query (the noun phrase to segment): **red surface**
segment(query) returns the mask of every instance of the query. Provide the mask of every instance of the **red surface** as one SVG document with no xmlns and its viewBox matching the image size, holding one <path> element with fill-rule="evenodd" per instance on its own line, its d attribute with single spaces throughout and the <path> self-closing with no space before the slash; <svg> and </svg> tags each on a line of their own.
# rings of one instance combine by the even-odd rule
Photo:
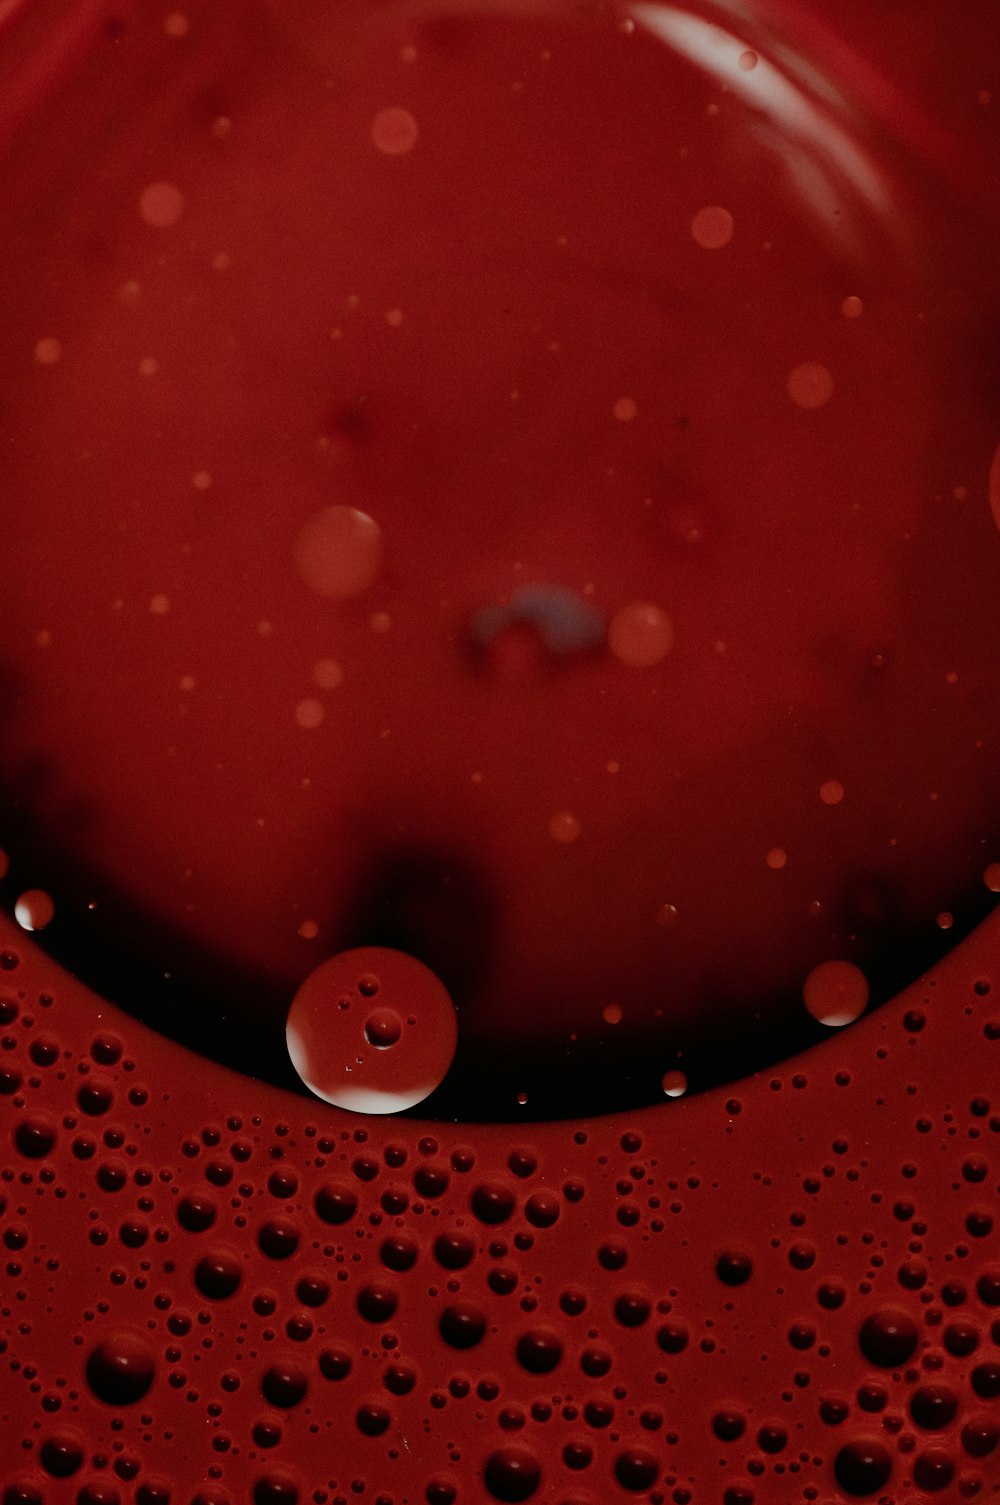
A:
<svg viewBox="0 0 1000 1505">
<path fill-rule="evenodd" d="M 536 1501 L 604 1505 L 636 1496 L 614 1480 L 618 1459 L 642 1448 L 656 1463 L 655 1501 L 852 1502 L 834 1476 L 841 1450 L 872 1439 L 886 1449 L 892 1476 L 877 1498 L 913 1505 L 929 1496 L 910 1481 L 940 1451 L 955 1474 L 941 1501 L 1000 1494 L 1000 1452 L 983 1452 L 1000 1429 L 1000 1242 L 997 1235 L 1000 1019 L 992 986 L 1000 929 L 994 919 L 911 992 L 795 1061 L 728 1088 L 623 1116 L 515 1127 L 371 1120 L 308 1103 L 201 1061 L 104 1005 L 5 928 L 3 975 L 4 1283 L 3 1482 L 22 1481 L 59 1505 L 88 1483 L 132 1501 L 141 1482 L 169 1479 L 172 1500 L 248 1500 L 261 1480 L 287 1479 L 252 1498 L 290 1500 L 486 1501 L 482 1470 L 495 1451 L 516 1445 L 541 1467 Z M 55 1483 L 39 1464 L 47 1442 L 65 1434 L 78 1438 L 83 1460 L 70 1481 Z M 894 1356 L 883 1313 L 910 1314 L 912 1356 Z M 46 1134 L 54 1141 L 42 1158 L 27 1157 Z M 351 1358 L 350 1374 L 337 1380 L 339 1354 Z"/>
<path fill-rule="evenodd" d="M 642 1097 L 666 1068 L 728 1062 L 727 1041 L 781 1061 L 800 1027 L 802 982 L 817 962 L 851 959 L 880 981 L 914 969 L 944 911 L 964 926 L 986 905 L 982 871 L 996 856 L 996 344 L 997 17 L 988 5 L 869 13 L 827 2 L 721 21 L 732 31 L 715 74 L 660 40 L 612 7 L 483 9 L 295 4 L 165 15 L 48 4 L 0 12 L 5 67 L 0 382 L 5 583 L 1 599 L 5 896 L 44 887 L 83 976 L 101 974 L 116 945 L 179 977 L 173 1027 L 195 1045 L 275 1074 L 288 1002 L 323 958 L 390 922 L 441 975 L 458 1003 L 463 1107 L 545 1114 L 585 1083 L 584 1118 L 513 1126 L 361 1118 L 291 1095 L 187 1052 L 86 990 L 0 919 L 1 1482 L 4 1505 L 217 1502 L 413 1505 L 529 1498 L 543 1505 L 763 1505 L 948 1502 L 1000 1493 L 997 920 L 904 994 L 802 1056 L 700 1096 L 602 1118 L 601 1071 Z M 359 507 L 382 531 L 357 565 L 382 571 L 355 599 L 310 590 L 295 556 L 304 525 L 328 505 Z M 618 613 L 638 603 L 670 616 L 673 645 L 635 668 Z M 560 587 L 586 643 L 567 653 L 520 587 Z M 732 240 L 707 250 L 690 224 L 712 206 L 733 214 Z M 595 644 L 588 609 L 619 627 Z"/>
<path fill-rule="evenodd" d="M 599 1074 L 641 1071 L 632 1092 L 648 1100 L 681 1053 L 692 1080 L 709 1079 L 720 1038 L 766 1059 L 773 1030 L 795 1029 L 803 980 L 816 963 L 847 957 L 872 974 L 875 997 L 912 975 L 943 911 L 974 919 L 995 825 L 997 532 L 983 495 L 996 439 L 991 195 L 966 179 L 992 119 L 970 37 L 963 40 L 963 119 L 943 118 L 917 35 L 878 93 L 879 59 L 816 31 L 819 13 L 767 12 L 720 37 L 700 13 L 410 7 L 311 7 L 125 16 L 100 28 L 55 103 L 13 139 L 5 174 L 2 428 L 7 585 L 1 611 L 8 693 L 0 776 L 15 827 L 6 841 L 66 914 L 82 915 L 106 956 L 127 933 L 154 971 L 180 977 L 164 1025 L 217 1056 L 227 1051 L 213 996 L 238 996 L 255 1069 L 268 1070 L 294 990 L 327 954 L 374 941 L 411 951 L 440 974 L 461 1012 L 462 1113 L 488 1070 L 505 1114 L 524 1090 L 540 1114 L 557 1077 L 573 1109 L 600 1107 Z M 559 654 L 520 615 L 484 649 L 478 616 L 537 586 L 557 588 L 611 627 L 608 643 Z M 347 600 L 302 569 L 310 521 L 331 506 L 369 513 L 380 529 Z M 639 668 L 617 626 L 644 603 L 669 617 L 674 646 Z M 698 216 L 715 205 L 733 217 L 732 239 L 708 249 Z"/>
</svg>

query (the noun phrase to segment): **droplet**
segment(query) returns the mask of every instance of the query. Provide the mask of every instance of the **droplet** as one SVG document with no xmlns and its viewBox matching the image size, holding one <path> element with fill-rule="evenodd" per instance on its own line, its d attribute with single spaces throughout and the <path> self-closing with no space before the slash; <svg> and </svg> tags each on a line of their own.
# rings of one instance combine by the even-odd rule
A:
<svg viewBox="0 0 1000 1505">
<path fill-rule="evenodd" d="M 697 212 L 691 221 L 691 234 L 697 244 L 703 249 L 714 250 L 722 249 L 729 244 L 733 237 L 735 224 L 734 218 L 730 211 L 720 206 L 706 206 Z"/>
<path fill-rule="evenodd" d="M 612 408 L 612 413 L 616 420 L 625 423 L 634 421 L 638 412 L 638 405 L 632 397 L 622 396 L 615 401 Z"/>
<path fill-rule="evenodd" d="M 184 196 L 176 186 L 168 182 L 156 181 L 144 188 L 139 197 L 139 212 L 145 223 L 154 228 L 169 228 L 175 225 L 180 219 L 185 207 Z"/>
<path fill-rule="evenodd" d="M 286 1024 L 286 1042 L 293 1066 L 309 1091 L 337 1106 L 367 1113 L 396 1113 L 420 1104 L 442 1082 L 451 1064 L 457 1043 L 457 1020 L 453 1003 L 440 981 L 426 966 L 404 953 L 383 948 L 360 948 L 332 957 L 309 975 L 294 998 Z M 370 1007 L 361 986 L 372 973 L 379 978 L 379 1007 Z M 354 1002 L 352 1008 L 339 1006 L 345 1000 Z"/>
<path fill-rule="evenodd" d="M 688 1085 L 687 1078 L 683 1072 L 675 1069 L 666 1072 L 661 1079 L 662 1090 L 667 1097 L 678 1098 L 686 1093 Z"/>
<path fill-rule="evenodd" d="M 35 360 L 40 366 L 50 367 L 55 365 L 62 359 L 63 349 L 61 342 L 53 337 L 43 337 L 36 342 L 34 349 Z"/>
<path fill-rule="evenodd" d="M 344 600 L 356 598 L 369 589 L 381 572 L 384 550 L 383 535 L 378 523 L 364 512 L 348 506 L 331 506 L 318 511 L 302 528 L 295 541 L 295 562 L 301 578 L 317 594 L 329 599 Z"/>
<path fill-rule="evenodd" d="M 581 834 L 582 828 L 579 818 L 571 811 L 559 811 L 550 818 L 548 827 L 551 838 L 557 843 L 563 845 L 569 845 L 578 840 Z"/>
<path fill-rule="evenodd" d="M 418 135 L 417 121 L 411 112 L 401 107 L 389 107 L 379 112 L 374 119 L 372 126 L 372 140 L 377 149 L 384 154 L 391 156 L 405 155 L 412 150 L 416 143 Z"/>
<path fill-rule="evenodd" d="M 488 1458 L 484 1471 L 484 1481 L 490 1494 L 505 1505 L 519 1505 L 535 1494 L 541 1481 L 542 1473 L 541 1466 L 534 1454 L 521 1447 L 506 1447 L 497 1450 Z"/>
<path fill-rule="evenodd" d="M 844 1446 L 837 1454 L 834 1470 L 837 1482 L 847 1494 L 859 1497 L 871 1495 L 883 1488 L 890 1478 L 892 1470 L 891 1456 L 883 1445 L 875 1439 L 857 1439 Z"/>
<path fill-rule="evenodd" d="M 15 918 L 24 930 L 31 932 L 42 930 L 50 924 L 55 915 L 55 905 L 50 895 L 41 889 L 33 889 L 23 892 L 16 902 L 14 910 Z"/>
<path fill-rule="evenodd" d="M 674 645 L 674 632 L 671 619 L 659 606 L 644 602 L 636 602 L 623 607 L 613 617 L 608 628 L 608 645 L 613 655 L 623 664 L 636 668 L 650 668 L 661 662 Z"/>
<path fill-rule="evenodd" d="M 855 964 L 840 960 L 832 960 L 818 965 L 808 974 L 803 987 L 803 998 L 808 1012 L 819 1022 L 831 1028 L 839 1028 L 854 1022 L 863 1013 L 869 999 L 869 985 L 863 972 Z"/>
<path fill-rule="evenodd" d="M 794 404 L 802 409 L 811 410 L 824 406 L 833 395 L 833 379 L 829 370 L 825 365 L 815 362 L 806 362 L 795 367 L 789 375 L 787 383 L 788 394 Z"/>
<path fill-rule="evenodd" d="M 87 1381 L 95 1396 L 109 1405 L 118 1406 L 134 1404 L 145 1396 L 153 1383 L 155 1368 L 153 1351 L 143 1338 L 126 1330 L 109 1333 L 89 1356 L 86 1368 Z"/>
<path fill-rule="evenodd" d="M 909 1313 L 897 1308 L 882 1308 L 867 1317 L 861 1327 L 859 1334 L 859 1343 L 862 1354 L 871 1363 L 880 1368 L 897 1369 L 906 1364 L 914 1354 L 918 1340 L 918 1331 L 915 1323 Z"/>
</svg>

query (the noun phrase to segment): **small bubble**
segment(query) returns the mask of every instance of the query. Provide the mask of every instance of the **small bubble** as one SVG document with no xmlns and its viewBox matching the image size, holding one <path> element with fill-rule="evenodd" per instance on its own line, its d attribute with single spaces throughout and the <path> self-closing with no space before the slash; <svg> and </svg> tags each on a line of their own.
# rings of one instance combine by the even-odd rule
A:
<svg viewBox="0 0 1000 1505">
<path fill-rule="evenodd" d="M 767 852 L 765 860 L 768 867 L 775 871 L 781 870 L 787 865 L 788 859 L 787 851 L 780 847 L 774 847 Z"/>
<path fill-rule="evenodd" d="M 688 1086 L 688 1080 L 684 1073 L 676 1069 L 665 1072 L 661 1080 L 661 1084 L 664 1094 L 671 1098 L 679 1098 L 686 1093 Z"/>
<path fill-rule="evenodd" d="M 57 338 L 51 337 L 42 337 L 36 343 L 34 349 L 34 357 L 37 364 L 44 367 L 51 367 L 59 363 L 63 355 L 63 346 Z"/>
<path fill-rule="evenodd" d="M 918 1339 L 918 1331 L 915 1323 L 908 1313 L 900 1309 L 886 1307 L 872 1313 L 866 1318 L 859 1331 L 859 1346 L 864 1357 L 872 1364 L 880 1368 L 899 1369 L 910 1360 L 916 1350 Z"/>
<path fill-rule="evenodd" d="M 178 222 L 184 210 L 185 204 L 184 196 L 176 186 L 167 182 L 158 181 L 150 184 L 142 190 L 138 200 L 140 217 L 150 226 L 156 228 L 170 228 Z"/>
<path fill-rule="evenodd" d="M 297 702 L 295 709 L 295 722 L 302 730 L 312 730 L 317 728 L 325 721 L 325 710 L 321 702 L 313 697 L 305 697 Z"/>
<path fill-rule="evenodd" d="M 328 657 L 317 661 L 314 665 L 312 671 L 312 681 L 318 688 L 329 691 L 339 688 L 343 681 L 344 675 L 341 663 Z"/>
<path fill-rule="evenodd" d="M 833 378 L 828 368 L 820 363 L 806 362 L 795 367 L 789 375 L 787 383 L 787 392 L 793 403 L 800 408 L 807 410 L 817 409 L 827 403 L 833 395 Z"/>
<path fill-rule="evenodd" d="M 674 630 L 670 617 L 657 605 L 637 601 L 622 608 L 613 616 L 608 629 L 608 645 L 613 655 L 623 664 L 636 668 L 649 668 L 658 664 L 668 655 L 674 644 Z"/>
<path fill-rule="evenodd" d="M 863 303 L 861 298 L 855 295 L 850 295 L 845 298 L 841 305 L 841 312 L 844 317 L 849 319 L 856 320 L 862 316 L 864 309 Z"/>
<path fill-rule="evenodd" d="M 42 890 L 34 889 L 23 892 L 14 905 L 14 914 L 17 922 L 25 931 L 34 932 L 46 928 L 54 918 L 55 906 L 51 896 Z"/>
<path fill-rule="evenodd" d="M 989 864 L 985 869 L 983 875 L 983 880 L 985 885 L 990 892 L 1000 893 L 1000 862 Z"/>
<path fill-rule="evenodd" d="M 517 1505 L 531 1498 L 536 1492 L 541 1481 L 542 1473 L 541 1466 L 534 1454 L 521 1447 L 507 1447 L 496 1450 L 487 1459 L 484 1470 L 484 1481 L 490 1494 L 504 1505 Z"/>
<path fill-rule="evenodd" d="M 748 72 L 752 71 L 757 67 L 759 60 L 757 53 L 750 49 L 744 49 L 739 55 L 737 62 L 739 69 L 744 72 Z"/>
<path fill-rule="evenodd" d="M 638 405 L 632 397 L 622 396 L 615 401 L 612 408 L 612 413 L 615 419 L 624 423 L 633 422 L 638 412 Z"/>
<path fill-rule="evenodd" d="M 854 1022 L 863 1013 L 869 999 L 869 986 L 864 973 L 854 963 L 834 960 L 819 964 L 809 973 L 803 986 L 803 998 L 808 1012 L 821 1023 L 832 1028 L 839 1028 Z"/>
<path fill-rule="evenodd" d="M 581 834 L 582 828 L 579 818 L 572 811 L 559 811 L 550 818 L 548 825 L 549 834 L 556 843 L 564 845 L 572 844 L 578 840 Z"/>
<path fill-rule="evenodd" d="M 819 788 L 819 799 L 828 806 L 834 806 L 840 804 L 844 797 L 844 787 L 838 780 L 826 780 Z"/>
<path fill-rule="evenodd" d="M 621 1022 L 623 1015 L 623 1010 L 621 1006 L 617 1004 L 608 1004 L 602 1011 L 602 1018 L 609 1024 L 616 1025 Z"/>
<path fill-rule="evenodd" d="M 385 155 L 398 156 L 408 154 L 415 146 L 418 136 L 418 127 L 416 119 L 410 111 L 400 107 L 389 107 L 379 112 L 372 123 L 371 134 L 373 142 L 377 149 Z"/>
<path fill-rule="evenodd" d="M 300 575 L 307 586 L 322 597 L 335 600 L 355 599 L 369 589 L 381 571 L 384 551 L 382 530 L 374 519 L 358 509 L 344 506 L 332 506 L 320 510 L 301 528 L 295 542 L 295 562 Z"/>
<path fill-rule="evenodd" d="M 892 1474 L 892 1462 L 890 1454 L 880 1442 L 874 1439 L 858 1439 L 843 1446 L 836 1456 L 834 1470 L 837 1482 L 846 1493 L 853 1496 L 865 1496 L 873 1494 L 884 1487 Z"/>
<path fill-rule="evenodd" d="M 706 206 L 697 212 L 691 222 L 691 234 L 697 245 L 706 250 L 718 250 L 728 245 L 733 238 L 735 223 L 733 215 L 725 208 L 718 206 Z"/>
<path fill-rule="evenodd" d="M 190 29 L 190 23 L 187 16 L 181 12 L 171 12 L 165 17 L 163 25 L 164 32 L 171 38 L 178 39 L 187 35 Z"/>
</svg>

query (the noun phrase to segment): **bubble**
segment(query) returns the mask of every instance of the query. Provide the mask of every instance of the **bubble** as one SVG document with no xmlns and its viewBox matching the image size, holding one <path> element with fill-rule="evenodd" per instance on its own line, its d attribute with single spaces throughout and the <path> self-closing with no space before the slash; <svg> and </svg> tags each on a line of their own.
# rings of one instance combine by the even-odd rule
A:
<svg viewBox="0 0 1000 1505">
<path fill-rule="evenodd" d="M 325 710 L 321 702 L 313 697 L 304 697 L 296 703 L 294 715 L 296 723 L 302 730 L 312 730 L 317 728 L 325 721 Z"/>
<path fill-rule="evenodd" d="M 855 295 L 849 295 L 843 301 L 841 305 L 841 313 L 846 318 L 854 320 L 861 317 L 864 310 L 864 306 L 861 298 Z"/>
<path fill-rule="evenodd" d="M 216 1250 L 204 1256 L 195 1267 L 194 1278 L 196 1287 L 208 1300 L 219 1301 L 232 1297 L 238 1290 L 242 1281 L 242 1271 L 240 1263 L 235 1256 L 224 1250 Z"/>
<path fill-rule="evenodd" d="M 60 341 L 53 337 L 42 337 L 36 343 L 34 349 L 34 357 L 37 364 L 44 367 L 50 367 L 56 364 L 62 359 L 63 347 Z"/>
<path fill-rule="evenodd" d="M 324 1185 L 317 1191 L 314 1204 L 317 1214 L 321 1220 L 332 1225 L 341 1225 L 347 1222 L 355 1215 L 358 1205 L 357 1196 L 351 1187 L 343 1183 Z"/>
<path fill-rule="evenodd" d="M 719 206 L 706 206 L 697 212 L 691 222 L 691 234 L 697 245 L 706 250 L 718 250 L 728 245 L 733 237 L 735 225 L 734 217 L 729 210 Z"/>
<path fill-rule="evenodd" d="M 820 786 L 819 793 L 820 801 L 829 806 L 839 805 L 843 800 L 845 791 L 843 786 L 838 780 L 827 780 Z"/>
<path fill-rule="evenodd" d="M 1000 893 L 1000 863 L 991 863 L 985 869 L 983 873 L 983 880 L 985 885 L 990 892 Z"/>
<path fill-rule="evenodd" d="M 394 1287 L 381 1282 L 370 1282 L 357 1293 L 356 1304 L 359 1315 L 372 1324 L 381 1324 L 390 1320 L 395 1314 L 398 1304 L 398 1293 Z"/>
<path fill-rule="evenodd" d="M 375 520 L 360 510 L 346 506 L 330 506 L 316 513 L 300 530 L 295 541 L 294 551 L 296 567 L 305 584 L 317 594 L 327 599 L 346 600 L 359 597 L 371 587 L 381 572 L 384 554 L 384 542 L 381 528 Z"/>
<path fill-rule="evenodd" d="M 582 828 L 579 818 L 572 811 L 559 811 L 550 818 L 548 827 L 551 838 L 557 843 L 563 845 L 571 844 L 578 840 L 581 834 Z"/>
<path fill-rule="evenodd" d="M 372 140 L 377 149 L 385 155 L 394 156 L 404 155 L 412 150 L 416 143 L 418 135 L 417 121 L 411 112 L 401 107 L 389 107 L 381 111 L 375 116 L 371 130 Z"/>
<path fill-rule="evenodd" d="M 484 1470 L 484 1481 L 490 1494 L 505 1505 L 517 1505 L 529 1499 L 536 1493 L 542 1478 L 541 1466 L 535 1455 L 523 1447 L 506 1447 L 494 1451 L 487 1459 Z"/>
<path fill-rule="evenodd" d="M 614 1475 L 619 1484 L 628 1491 L 638 1493 L 651 1489 L 659 1476 L 660 1468 L 657 1456 L 646 1448 L 635 1447 L 626 1450 L 619 1454 L 614 1463 Z"/>
<path fill-rule="evenodd" d="M 686 1093 L 688 1086 L 687 1076 L 681 1071 L 675 1069 L 665 1072 L 661 1080 L 662 1090 L 667 1097 L 678 1098 Z"/>
<path fill-rule="evenodd" d="M 608 628 L 608 644 L 612 653 L 621 663 L 634 668 L 652 668 L 668 655 L 674 644 L 674 633 L 671 620 L 661 608 L 651 603 L 637 602 L 623 607 L 613 617 Z"/>
<path fill-rule="evenodd" d="M 833 378 L 828 368 L 824 365 L 814 362 L 806 362 L 795 367 L 789 375 L 787 383 L 788 394 L 794 404 L 802 409 L 811 410 L 817 409 L 825 405 L 833 395 Z"/>
<path fill-rule="evenodd" d="M 300 1239 L 299 1229 L 287 1220 L 275 1218 L 265 1222 L 258 1231 L 258 1247 L 266 1257 L 276 1260 L 288 1259 L 296 1252 Z"/>
<path fill-rule="evenodd" d="M 319 660 L 314 664 L 312 672 L 313 683 L 319 688 L 326 690 L 333 690 L 340 687 L 343 682 L 344 676 L 342 667 L 338 661 L 330 658 L 324 658 Z"/>
<path fill-rule="evenodd" d="M 398 1043 L 403 1033 L 403 1021 L 399 1014 L 389 1008 L 377 1008 L 369 1015 L 364 1024 L 365 1037 L 371 1045 L 378 1049 L 390 1049 Z"/>
<path fill-rule="evenodd" d="M 835 1460 L 834 1471 L 837 1482 L 846 1494 L 861 1497 L 873 1494 L 885 1486 L 892 1474 L 892 1461 L 887 1449 L 876 1439 L 857 1439 L 845 1445 L 838 1453 Z"/>
<path fill-rule="evenodd" d="M 925 1430 L 940 1430 L 950 1425 L 956 1415 L 958 1407 L 958 1397 L 949 1387 L 937 1384 L 919 1386 L 911 1395 L 909 1405 L 910 1413 L 915 1424 Z"/>
<path fill-rule="evenodd" d="M 516 1200 L 510 1188 L 500 1182 L 486 1182 L 476 1187 L 471 1194 L 470 1204 L 473 1213 L 480 1222 L 493 1226 L 506 1222 L 512 1215 L 516 1204 Z"/>
<path fill-rule="evenodd" d="M 969 1418 L 961 1430 L 961 1441 L 964 1451 L 971 1457 L 978 1458 L 990 1455 L 1000 1444 L 1000 1423 L 993 1417 L 986 1414 L 979 1414 Z"/>
<path fill-rule="evenodd" d="M 563 1357 L 563 1346 L 557 1332 L 550 1328 L 534 1328 L 523 1334 L 518 1340 L 516 1347 L 517 1361 L 526 1372 L 536 1375 L 548 1374 L 557 1367 Z"/>
<path fill-rule="evenodd" d="M 612 408 L 612 414 L 616 420 L 625 423 L 634 421 L 638 412 L 638 405 L 632 397 L 622 396 L 615 401 Z"/>
<path fill-rule="evenodd" d="M 143 1338 L 126 1330 L 109 1333 L 91 1353 L 86 1364 L 86 1377 L 91 1390 L 98 1399 L 112 1406 L 132 1405 L 142 1399 L 152 1386 L 155 1373 L 155 1363 L 152 1349 Z"/>
<path fill-rule="evenodd" d="M 716 1437 L 725 1442 L 731 1442 L 739 1439 L 744 1434 L 746 1427 L 746 1418 L 742 1413 L 731 1410 L 722 1410 L 714 1415 L 712 1422 L 712 1429 Z"/>
<path fill-rule="evenodd" d="M 859 1346 L 864 1357 L 875 1366 L 888 1369 L 899 1369 L 911 1359 L 917 1347 L 918 1331 L 915 1323 L 908 1313 L 898 1308 L 885 1307 L 871 1313 L 864 1321 L 859 1332 Z"/>
<path fill-rule="evenodd" d="M 377 1114 L 401 1112 L 423 1101 L 442 1082 L 451 1064 L 457 1043 L 457 1018 L 451 999 L 437 977 L 421 963 L 402 952 L 376 947 L 346 951 L 331 958 L 309 975 L 295 996 L 287 1019 L 286 1038 L 290 1058 L 301 1080 L 315 1095 L 339 1107 Z M 373 973 L 379 977 L 379 1003 L 373 1008 L 362 990 L 362 983 Z"/>
<path fill-rule="evenodd" d="M 23 1157 L 30 1159 L 43 1159 L 51 1153 L 56 1143 L 57 1137 L 56 1123 L 46 1114 L 30 1114 L 20 1122 L 14 1132 L 14 1146 Z"/>
<path fill-rule="evenodd" d="M 486 1317 L 482 1309 L 470 1301 L 462 1300 L 451 1304 L 443 1311 L 439 1320 L 439 1332 L 444 1342 L 450 1347 L 461 1350 L 471 1349 L 479 1344 L 485 1335 L 487 1326 Z"/>
<path fill-rule="evenodd" d="M 84 1462 L 84 1450 L 83 1441 L 78 1433 L 71 1431 L 60 1431 L 50 1435 L 43 1443 L 39 1451 L 39 1461 L 44 1471 L 54 1478 L 67 1478 L 78 1472 Z"/>
<path fill-rule="evenodd" d="M 175 185 L 167 182 L 157 181 L 144 188 L 139 196 L 138 204 L 140 216 L 147 225 L 161 229 L 173 227 L 179 220 L 184 212 L 185 204 L 184 196 Z"/>
<path fill-rule="evenodd" d="M 947 1487 L 953 1479 L 955 1468 L 954 1461 L 949 1453 L 940 1447 L 923 1451 L 917 1455 L 913 1467 L 913 1479 L 918 1488 L 931 1492 L 935 1492 Z"/>
<path fill-rule="evenodd" d="M 344 1348 L 339 1346 L 325 1349 L 320 1355 L 319 1360 L 320 1371 L 325 1378 L 332 1381 L 340 1381 L 347 1378 L 353 1367 L 352 1355 Z"/>
<path fill-rule="evenodd" d="M 173 1498 L 171 1485 L 168 1480 L 161 1476 L 148 1478 L 137 1487 L 135 1499 L 135 1505 L 169 1505 Z"/>
<path fill-rule="evenodd" d="M 787 852 L 782 848 L 776 847 L 770 849 L 767 853 L 765 858 L 767 866 L 774 871 L 778 871 L 782 869 L 787 865 L 788 859 Z"/>
<path fill-rule="evenodd" d="M 178 1203 L 178 1223 L 190 1233 L 203 1233 L 214 1224 L 217 1213 L 214 1201 L 208 1196 L 203 1196 L 197 1191 L 190 1196 L 185 1196 Z"/>
<path fill-rule="evenodd" d="M 715 1270 L 718 1279 L 728 1286 L 739 1286 L 745 1284 L 750 1278 L 753 1272 L 753 1262 L 745 1252 L 736 1249 L 722 1252 L 716 1259 Z"/>
<path fill-rule="evenodd" d="M 55 905 L 50 895 L 41 889 L 33 889 L 23 892 L 15 903 L 14 912 L 15 918 L 24 930 L 31 932 L 42 930 L 50 924 L 55 915 Z"/>
<path fill-rule="evenodd" d="M 808 975 L 803 986 L 803 999 L 808 1012 L 819 1022 L 831 1028 L 840 1028 L 854 1022 L 864 1012 L 869 996 L 868 982 L 863 972 L 854 963 L 838 960 L 833 960 L 816 965 Z"/>
<path fill-rule="evenodd" d="M 186 36 L 190 29 L 190 23 L 188 17 L 183 12 L 171 12 L 164 18 L 163 27 L 165 34 L 174 39 L 178 39 Z"/>
<path fill-rule="evenodd" d="M 268 1473 L 256 1481 L 253 1491 L 253 1505 L 297 1505 L 299 1498 L 298 1484 L 291 1474 L 283 1470 Z"/>
<path fill-rule="evenodd" d="M 307 1394 L 308 1388 L 308 1378 L 305 1370 L 292 1360 L 273 1363 L 263 1375 L 261 1381 L 261 1392 L 269 1404 L 279 1409 L 290 1409 L 300 1404 Z"/>
</svg>

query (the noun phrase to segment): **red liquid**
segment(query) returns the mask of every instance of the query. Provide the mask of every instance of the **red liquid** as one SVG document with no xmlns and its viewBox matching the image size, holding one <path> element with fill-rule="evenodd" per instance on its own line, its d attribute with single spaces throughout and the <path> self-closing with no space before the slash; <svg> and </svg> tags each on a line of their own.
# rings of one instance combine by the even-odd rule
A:
<svg viewBox="0 0 1000 1505">
<path fill-rule="evenodd" d="M 664 1071 L 682 1066 L 696 1086 L 808 1038 L 800 989 L 813 966 L 832 957 L 858 962 L 881 998 L 934 951 L 938 912 L 976 918 L 995 826 L 997 551 L 984 483 L 996 434 L 994 374 L 977 353 L 995 265 L 977 209 L 852 96 L 851 82 L 759 24 L 737 36 L 673 11 L 350 6 L 259 9 L 253 23 L 191 11 L 187 30 L 156 15 L 108 28 L 48 118 L 23 130 L 7 163 L 2 251 L 5 725 L 0 761 L 13 856 L 53 893 L 73 961 L 103 982 L 118 948 L 127 953 L 116 995 L 141 1013 L 155 975 L 174 979 L 149 1016 L 204 1051 L 273 1075 L 290 998 L 320 960 L 351 945 L 388 944 L 416 954 L 442 977 L 460 1010 L 460 1050 L 442 1112 L 537 1115 L 652 1100 Z M 340 600 L 316 594 L 295 559 L 303 528 L 328 506 L 359 509 L 382 530 L 371 586 Z M 621 612 L 646 603 L 668 618 L 670 646 L 647 668 L 613 652 Z M 586 641 L 554 651 L 539 610 L 516 604 L 532 586 L 556 591 Z"/>
</svg>

